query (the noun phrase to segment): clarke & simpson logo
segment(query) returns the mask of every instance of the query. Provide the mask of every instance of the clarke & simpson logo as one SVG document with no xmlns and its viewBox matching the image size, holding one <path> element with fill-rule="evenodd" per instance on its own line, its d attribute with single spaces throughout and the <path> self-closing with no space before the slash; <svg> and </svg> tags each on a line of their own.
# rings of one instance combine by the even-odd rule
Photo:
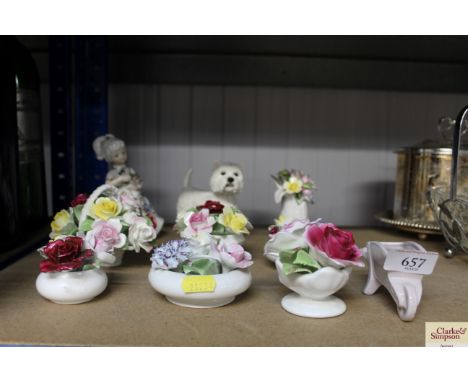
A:
<svg viewBox="0 0 468 382">
<path fill-rule="evenodd" d="M 468 346 L 468 322 L 426 322 L 426 346 L 448 347 L 463 346 Z"/>
</svg>

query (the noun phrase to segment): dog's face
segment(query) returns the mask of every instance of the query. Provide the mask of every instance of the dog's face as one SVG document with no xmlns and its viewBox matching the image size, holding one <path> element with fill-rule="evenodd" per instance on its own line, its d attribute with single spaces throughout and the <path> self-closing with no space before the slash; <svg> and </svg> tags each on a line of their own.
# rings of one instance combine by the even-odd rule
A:
<svg viewBox="0 0 468 382">
<path fill-rule="evenodd" d="M 239 166 L 231 164 L 222 164 L 217 166 L 213 172 L 210 181 L 210 186 L 212 191 L 216 193 L 226 193 L 237 194 L 242 190 L 243 186 L 243 175 L 241 170 Z"/>
</svg>

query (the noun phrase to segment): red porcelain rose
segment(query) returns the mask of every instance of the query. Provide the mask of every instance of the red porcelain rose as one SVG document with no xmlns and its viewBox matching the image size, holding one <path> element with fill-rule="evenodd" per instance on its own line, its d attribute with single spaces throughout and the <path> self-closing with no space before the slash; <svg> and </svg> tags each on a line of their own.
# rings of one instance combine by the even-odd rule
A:
<svg viewBox="0 0 468 382">
<path fill-rule="evenodd" d="M 272 225 L 268 227 L 268 231 L 269 235 L 273 236 L 274 235 L 278 233 L 279 231 L 279 227 L 274 225 Z"/>
<path fill-rule="evenodd" d="M 79 205 L 85 204 L 88 198 L 88 195 L 83 193 L 79 194 L 70 202 L 71 207 L 75 207 Z"/>
<path fill-rule="evenodd" d="M 79 270 L 81 268 L 86 264 L 88 260 L 92 259 L 93 255 L 91 250 L 82 251 L 83 239 L 75 236 L 70 236 L 63 239 L 58 239 L 47 244 L 42 250 L 42 252 L 46 258 L 40 262 L 40 272 L 54 272 Z"/>
<path fill-rule="evenodd" d="M 198 211 L 199 210 L 204 209 L 208 209 L 211 215 L 211 213 L 217 214 L 215 213 L 222 213 L 223 210 L 225 206 L 219 202 L 217 201 L 215 201 L 207 200 L 204 205 L 197 206 Z"/>
<path fill-rule="evenodd" d="M 339 229 L 333 224 L 329 223 L 327 224 L 314 224 L 308 227 L 305 233 L 305 237 L 310 246 L 315 247 L 323 252 L 332 259 L 349 261 L 353 262 L 358 260 L 361 256 L 361 252 L 355 243 L 352 233 L 350 232 Z"/>
</svg>

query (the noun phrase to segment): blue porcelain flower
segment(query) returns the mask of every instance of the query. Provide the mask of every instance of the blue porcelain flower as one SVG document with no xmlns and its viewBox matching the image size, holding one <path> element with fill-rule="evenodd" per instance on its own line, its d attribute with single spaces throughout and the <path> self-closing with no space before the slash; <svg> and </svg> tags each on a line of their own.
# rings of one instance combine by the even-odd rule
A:
<svg viewBox="0 0 468 382">
<path fill-rule="evenodd" d="M 186 261 L 190 258 L 192 254 L 192 250 L 187 240 L 172 240 L 154 249 L 151 259 L 153 268 L 156 269 L 162 269 L 167 270 L 176 269 L 178 265 Z"/>
</svg>

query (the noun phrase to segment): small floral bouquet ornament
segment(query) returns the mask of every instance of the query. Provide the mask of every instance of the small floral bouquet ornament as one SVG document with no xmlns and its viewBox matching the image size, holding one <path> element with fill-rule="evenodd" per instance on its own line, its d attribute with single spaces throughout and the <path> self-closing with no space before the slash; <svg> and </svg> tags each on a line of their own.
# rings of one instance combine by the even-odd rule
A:
<svg viewBox="0 0 468 382">
<path fill-rule="evenodd" d="M 165 295 L 168 300 L 176 304 L 191 307 L 215 307 L 228 304 L 239 294 L 245 291 L 251 285 L 251 276 L 248 268 L 253 264 L 252 255 L 248 252 L 238 243 L 221 241 L 217 242 L 213 240 L 210 244 L 211 248 L 208 253 L 200 249 L 200 244 L 193 240 L 182 239 L 170 241 L 154 249 L 151 259 L 152 264 L 148 279 L 155 290 Z"/>
<path fill-rule="evenodd" d="M 340 229 L 331 223 L 291 221 L 287 230 L 278 232 L 271 240 L 270 245 L 280 252 L 275 261 L 281 283 L 295 292 L 284 297 L 282 301 L 283 308 L 289 312 L 298 315 L 308 317 L 331 317 L 344 313 L 346 306 L 343 301 L 332 295 L 347 283 L 352 267 L 363 267 L 362 256 L 361 252 L 355 243 L 352 233 Z"/>
<path fill-rule="evenodd" d="M 71 203 L 70 208 L 59 211 L 55 216 L 51 224 L 50 238 L 53 240 L 64 235 L 69 236 L 76 236 L 84 239 L 85 248 L 93 251 L 97 258 L 106 266 L 119 265 L 123 252 L 128 250 L 138 252 L 142 250 L 149 252 L 153 249 L 157 233 L 157 223 L 150 211 L 146 210 L 140 198 L 140 194 L 126 189 L 121 190 L 109 185 L 99 186 L 89 197 L 83 194 L 78 195 Z"/>
<path fill-rule="evenodd" d="M 181 306 L 202 308 L 223 306 L 233 301 L 235 296 L 245 291 L 251 285 L 251 276 L 248 269 L 253 263 L 251 254 L 240 245 L 252 227 L 245 215 L 240 212 L 236 207 L 226 206 L 219 202 L 208 200 L 204 204 L 189 210 L 178 217 L 175 228 L 183 239 L 171 241 L 155 249 L 152 256 L 152 265 L 149 275 L 149 281 L 155 290 L 165 295 L 170 302 Z"/>
<path fill-rule="evenodd" d="M 99 269 L 100 263 L 91 249 L 86 249 L 83 238 L 76 236 L 59 236 L 38 250 L 43 259 L 40 263 L 40 273 L 36 281 L 36 287 L 40 295 L 54 302 L 61 304 L 75 304 L 85 302 L 90 300 L 104 291 L 107 285 L 107 277 L 105 273 Z"/>
<path fill-rule="evenodd" d="M 316 187 L 314 182 L 306 175 L 302 171 L 294 169 L 290 170 L 285 169 L 280 171 L 275 175 L 271 175 L 277 187 L 275 194 L 275 202 L 280 203 L 285 196 L 292 196 L 298 204 L 302 202 L 313 203 L 313 191 Z"/>
<path fill-rule="evenodd" d="M 209 245 L 214 239 L 216 242 L 223 241 L 232 241 L 240 243 L 244 240 L 244 235 L 248 234 L 253 227 L 245 215 L 241 213 L 241 211 L 235 207 L 225 206 L 217 201 L 212 201 L 208 200 L 204 204 L 188 211 L 178 218 L 175 228 L 179 233 L 182 238 L 196 241 L 202 245 Z"/>
</svg>

